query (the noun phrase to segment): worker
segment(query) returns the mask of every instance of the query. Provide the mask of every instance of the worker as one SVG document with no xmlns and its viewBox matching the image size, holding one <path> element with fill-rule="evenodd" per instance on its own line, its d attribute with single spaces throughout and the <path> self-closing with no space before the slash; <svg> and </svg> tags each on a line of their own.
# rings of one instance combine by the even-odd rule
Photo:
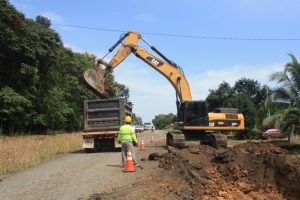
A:
<svg viewBox="0 0 300 200">
<path fill-rule="evenodd" d="M 120 127 L 118 137 L 118 141 L 121 145 L 122 164 L 124 166 L 125 166 L 127 158 L 127 154 L 128 148 L 131 148 L 132 153 L 132 157 L 134 164 L 134 165 L 139 166 L 138 162 L 137 164 L 135 153 L 134 146 L 138 146 L 136 135 L 134 129 L 131 125 L 131 121 L 132 121 L 130 116 L 127 116 L 124 118 L 125 124 Z"/>
</svg>

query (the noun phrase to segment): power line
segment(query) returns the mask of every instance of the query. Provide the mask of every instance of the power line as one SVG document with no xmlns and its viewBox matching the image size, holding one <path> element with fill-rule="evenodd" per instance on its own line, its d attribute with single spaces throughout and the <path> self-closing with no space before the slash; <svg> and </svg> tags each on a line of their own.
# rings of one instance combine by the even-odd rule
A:
<svg viewBox="0 0 300 200">
<path fill-rule="evenodd" d="M 189 35 L 173 34 L 164 33 L 144 32 L 139 32 L 143 35 L 152 35 L 157 36 L 174 37 L 187 38 L 198 39 L 202 39 L 221 40 L 231 40 L 250 41 L 299 41 L 300 39 L 300 38 L 257 38 L 237 37 L 226 37 L 206 36 Z M 101 28 L 95 27 L 81 26 L 77 25 L 59 24 L 52 24 L 55 26 L 71 27 L 73 28 L 86 29 L 100 31 L 114 32 L 125 33 L 127 32 L 127 30 L 113 29 Z"/>
</svg>

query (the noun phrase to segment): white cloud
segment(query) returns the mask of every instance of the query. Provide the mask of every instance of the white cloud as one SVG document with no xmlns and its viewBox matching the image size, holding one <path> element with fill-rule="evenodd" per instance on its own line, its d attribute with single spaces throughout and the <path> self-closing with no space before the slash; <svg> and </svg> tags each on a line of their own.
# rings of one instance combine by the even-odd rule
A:
<svg viewBox="0 0 300 200">
<path fill-rule="evenodd" d="M 192 75 L 189 80 L 191 89 L 192 90 L 193 98 L 205 99 L 208 94 L 208 89 L 216 89 L 220 83 L 224 81 L 228 82 L 232 87 L 236 81 L 243 77 L 252 79 L 257 80 L 261 85 L 266 84 L 268 85 L 273 84 L 269 80 L 270 74 L 277 71 L 281 71 L 283 68 L 283 64 L 277 63 L 263 66 L 262 65 L 256 66 L 242 65 L 238 65 L 221 69 L 215 70 L 211 69 L 203 72 L 198 75 Z"/>
<path fill-rule="evenodd" d="M 136 15 L 135 18 L 136 20 L 147 24 L 151 24 L 155 22 L 156 21 L 155 17 L 148 13 L 143 13 L 145 14 Z"/>
<path fill-rule="evenodd" d="M 117 82 L 124 84 L 130 88 L 130 99 L 134 104 L 134 111 L 137 115 L 141 116 L 144 122 L 151 122 L 155 115 L 165 113 L 176 113 L 175 95 L 175 91 L 170 83 L 162 76 L 153 69 L 145 64 L 137 62 L 133 62 L 123 61 L 114 71 L 115 77 Z"/>
</svg>

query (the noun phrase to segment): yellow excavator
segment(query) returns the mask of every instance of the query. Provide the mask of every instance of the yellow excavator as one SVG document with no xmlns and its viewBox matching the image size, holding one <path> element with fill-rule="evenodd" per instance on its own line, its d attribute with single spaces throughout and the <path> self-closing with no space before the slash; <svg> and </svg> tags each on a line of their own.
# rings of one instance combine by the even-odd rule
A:
<svg viewBox="0 0 300 200">
<path fill-rule="evenodd" d="M 185 146 L 185 141 L 198 140 L 203 144 L 207 144 L 216 147 L 227 147 L 227 138 L 224 132 L 233 131 L 240 131 L 244 130 L 244 119 L 243 114 L 239 112 L 239 109 L 233 108 L 217 108 L 212 112 L 208 112 L 208 107 L 205 101 L 192 100 L 189 84 L 182 69 L 177 64 L 170 60 L 154 47 L 141 37 L 139 33 L 133 31 L 129 31 L 121 36 L 119 40 L 110 48 L 108 52 L 103 58 L 98 60 L 99 63 L 105 66 L 104 70 L 99 67 L 85 71 L 84 78 L 89 88 L 97 94 L 101 98 L 108 98 L 108 94 L 105 90 L 104 81 L 106 74 L 110 72 L 132 53 L 137 57 L 142 60 L 165 77 L 172 85 L 176 92 L 177 119 L 173 126 L 174 131 L 167 132 L 167 144 L 181 148 Z M 154 56 L 137 44 L 140 40 L 144 41 L 158 56 Z M 121 44 L 121 46 L 117 52 L 109 62 L 105 62 L 104 58 Z"/>
</svg>

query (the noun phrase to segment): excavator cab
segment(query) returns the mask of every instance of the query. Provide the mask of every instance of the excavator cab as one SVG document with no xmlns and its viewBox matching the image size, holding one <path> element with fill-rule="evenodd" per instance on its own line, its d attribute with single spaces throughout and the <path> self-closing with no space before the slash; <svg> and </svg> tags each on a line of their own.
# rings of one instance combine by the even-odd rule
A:
<svg viewBox="0 0 300 200">
<path fill-rule="evenodd" d="M 207 103 L 204 101 L 186 101 L 180 104 L 177 116 L 178 118 L 178 122 L 181 127 L 181 125 L 190 126 L 208 126 L 208 116 Z"/>
</svg>

